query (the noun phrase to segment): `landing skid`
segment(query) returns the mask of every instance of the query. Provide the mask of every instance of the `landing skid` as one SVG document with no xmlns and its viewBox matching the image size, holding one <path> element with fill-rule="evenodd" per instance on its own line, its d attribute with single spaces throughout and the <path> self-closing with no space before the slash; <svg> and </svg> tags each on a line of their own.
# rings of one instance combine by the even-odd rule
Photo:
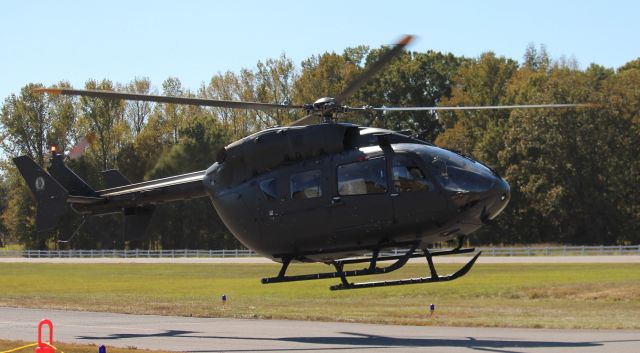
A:
<svg viewBox="0 0 640 353">
<path fill-rule="evenodd" d="M 475 248 L 461 248 L 462 240 L 457 247 L 450 250 L 430 251 L 426 248 L 417 253 L 418 243 L 413 244 L 405 254 L 394 256 L 379 256 L 379 250 L 375 250 L 372 256 L 368 258 L 337 260 L 330 263 L 336 268 L 335 272 L 329 272 L 301 275 L 287 276 L 286 272 L 292 258 L 287 256 L 283 258 L 281 269 L 277 277 L 262 278 L 262 284 L 336 278 L 340 278 L 342 283 L 328 287 L 332 290 L 340 290 L 412 284 L 450 281 L 464 276 L 472 267 L 482 252 L 478 252 L 468 263 L 454 273 L 442 276 L 438 274 L 432 259 L 435 256 L 443 256 L 474 252 Z M 424 256 L 426 258 L 430 273 L 429 277 L 412 278 L 395 280 L 354 283 L 349 282 L 346 278 L 351 277 L 389 273 L 403 267 L 410 259 Z M 355 270 L 344 270 L 344 264 L 369 263 L 367 268 Z M 379 267 L 377 262 L 395 260 L 395 262 L 385 267 Z"/>
</svg>

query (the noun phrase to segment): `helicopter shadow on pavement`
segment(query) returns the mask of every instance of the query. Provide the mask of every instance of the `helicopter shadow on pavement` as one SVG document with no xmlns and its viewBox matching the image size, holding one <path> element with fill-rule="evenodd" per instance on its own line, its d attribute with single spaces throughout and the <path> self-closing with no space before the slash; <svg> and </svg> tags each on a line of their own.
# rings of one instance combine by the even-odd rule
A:
<svg viewBox="0 0 640 353">
<path fill-rule="evenodd" d="M 194 339 L 257 341 L 283 342 L 305 344 L 310 346 L 296 348 L 296 350 L 343 350 L 368 348 L 366 349 L 374 349 L 435 347 L 448 348 L 465 348 L 480 351 L 507 353 L 518 353 L 520 349 L 548 348 L 583 348 L 603 346 L 605 342 L 575 342 L 522 340 L 496 339 L 477 339 L 471 336 L 465 339 L 419 338 L 393 337 L 350 332 L 341 332 L 334 336 L 302 337 L 275 337 L 212 336 L 198 335 L 202 332 L 189 331 L 167 330 L 156 333 L 144 334 L 133 333 L 113 334 L 101 337 L 79 336 L 78 339 L 87 340 L 113 340 L 135 338 L 174 337 Z M 214 348 L 210 350 L 188 350 L 193 353 L 258 351 L 284 351 L 291 350 L 291 346 L 280 349 L 269 348 L 259 349 L 224 349 Z M 334 347 L 313 347 L 313 345 L 330 345 Z M 211 342 L 214 347 L 218 342 Z M 606 341 L 612 343 L 621 341 Z M 640 342 L 640 339 L 631 341 Z"/>
</svg>

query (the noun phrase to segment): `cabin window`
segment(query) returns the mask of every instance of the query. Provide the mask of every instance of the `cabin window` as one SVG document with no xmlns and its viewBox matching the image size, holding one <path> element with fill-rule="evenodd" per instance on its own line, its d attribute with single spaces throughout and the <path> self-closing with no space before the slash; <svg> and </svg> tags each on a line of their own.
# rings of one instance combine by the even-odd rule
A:
<svg viewBox="0 0 640 353">
<path fill-rule="evenodd" d="M 338 194 L 342 196 L 347 195 L 354 195 L 371 194 L 386 193 L 387 189 L 386 163 L 384 158 L 378 158 L 370 160 L 341 165 L 337 167 L 338 185 Z"/>
<path fill-rule="evenodd" d="M 259 184 L 260 189 L 265 196 L 269 199 L 276 199 L 277 197 L 277 185 L 275 177 L 261 181 Z"/>
<path fill-rule="evenodd" d="M 291 198 L 294 199 L 305 199 L 314 198 L 322 196 L 321 183 L 321 174 L 320 170 L 313 170 L 295 174 L 291 176 L 290 182 Z"/>
<path fill-rule="evenodd" d="M 406 158 L 395 158 L 392 165 L 393 181 L 396 192 L 412 192 L 433 190 L 432 184 L 428 181 L 423 172 L 414 162 Z"/>
</svg>

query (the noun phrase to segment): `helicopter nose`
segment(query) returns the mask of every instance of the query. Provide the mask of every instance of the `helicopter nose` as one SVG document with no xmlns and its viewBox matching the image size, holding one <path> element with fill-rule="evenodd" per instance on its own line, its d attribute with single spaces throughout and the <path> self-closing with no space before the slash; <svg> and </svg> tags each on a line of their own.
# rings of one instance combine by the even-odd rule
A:
<svg viewBox="0 0 640 353">
<path fill-rule="evenodd" d="M 497 177 L 497 179 L 491 190 L 489 199 L 486 205 L 486 217 L 490 220 L 494 218 L 502 212 L 505 208 L 510 200 L 511 196 L 510 190 L 510 186 L 502 177 Z"/>
</svg>

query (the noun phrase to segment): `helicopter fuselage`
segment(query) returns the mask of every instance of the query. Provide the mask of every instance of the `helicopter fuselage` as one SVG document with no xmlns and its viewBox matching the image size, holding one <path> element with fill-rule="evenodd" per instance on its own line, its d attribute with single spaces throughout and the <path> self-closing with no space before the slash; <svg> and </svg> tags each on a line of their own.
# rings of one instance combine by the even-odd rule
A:
<svg viewBox="0 0 640 353">
<path fill-rule="evenodd" d="M 228 146 L 221 159 L 207 170 L 203 182 L 216 210 L 227 227 L 244 245 L 272 259 L 290 258 L 299 261 L 328 261 L 368 253 L 371 249 L 401 246 L 419 241 L 426 245 L 467 235 L 481 227 L 484 219 L 492 219 L 505 207 L 510 197 L 508 184 L 492 170 L 469 158 L 389 130 L 359 127 L 347 124 L 323 124 L 311 126 L 278 128 L 263 131 Z M 323 135 L 328 139 L 316 139 Z"/>
</svg>

